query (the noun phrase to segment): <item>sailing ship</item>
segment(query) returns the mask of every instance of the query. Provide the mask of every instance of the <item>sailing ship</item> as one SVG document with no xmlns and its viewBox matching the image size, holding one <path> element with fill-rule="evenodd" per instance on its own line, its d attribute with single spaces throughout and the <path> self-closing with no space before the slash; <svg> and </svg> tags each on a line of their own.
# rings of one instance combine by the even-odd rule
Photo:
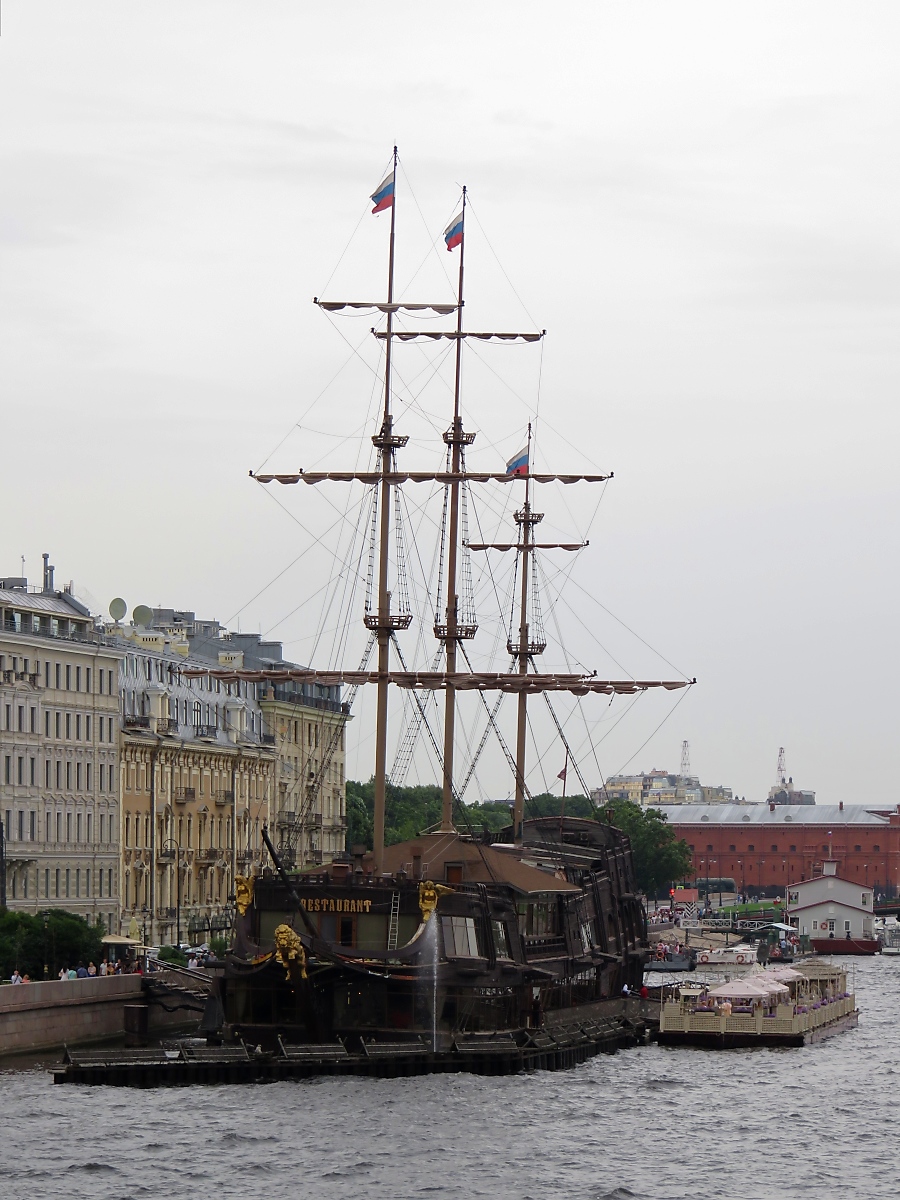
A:
<svg viewBox="0 0 900 1200">
<path fill-rule="evenodd" d="M 448 250 L 459 252 L 456 297 L 450 303 L 398 302 L 395 298 L 397 148 L 388 175 L 373 196 L 374 212 L 390 212 L 386 300 L 372 303 L 315 298 L 326 313 L 373 311 L 384 326 L 372 331 L 383 344 L 383 391 L 374 470 L 254 474 L 260 485 L 323 485 L 334 481 L 358 483 L 371 490 L 369 588 L 363 617 L 370 641 L 359 669 L 215 670 L 208 674 L 223 682 L 334 688 L 376 689 L 373 846 L 371 852 L 351 854 L 311 870 L 298 870 L 290 834 L 263 834 L 273 866 L 237 882 L 234 944 L 203 1025 L 210 1038 L 257 1047 L 294 1072 L 345 1071 L 518 1070 L 528 1066 L 565 1067 L 599 1051 L 634 1042 L 644 1028 L 636 998 L 648 952 L 646 919 L 637 891 L 628 838 L 608 823 L 565 816 L 529 817 L 526 757 L 529 697 L 536 695 L 631 695 L 651 688 L 682 689 L 693 680 L 599 679 L 594 674 L 541 672 L 536 662 L 547 646 L 535 597 L 537 552 L 580 549 L 582 544 L 537 541 L 536 488 L 546 482 L 597 484 L 611 476 L 541 474 L 533 470 L 531 426 L 525 446 L 500 472 L 471 471 L 465 457 L 476 436 L 463 428 L 460 369 L 468 340 L 538 341 L 545 331 L 491 332 L 466 329 L 464 299 L 467 196 L 443 236 Z M 389 696 L 393 688 L 407 689 L 420 727 L 427 727 L 425 699 L 443 691 L 443 736 L 430 735 L 442 763 L 442 808 L 439 826 L 401 844 L 385 845 Z M 489 728 L 499 733 L 487 696 L 513 694 L 517 703 L 515 748 L 505 748 L 514 794 L 510 827 L 495 838 L 471 827 L 455 778 L 457 705 L 472 691 L 482 700 Z M 419 473 L 399 466 L 408 438 L 396 428 L 392 374 L 397 345 L 420 337 L 449 340 L 455 361 L 452 416 L 443 435 L 445 470 Z M 424 481 L 444 489 L 439 604 L 433 623 L 440 670 L 407 670 L 398 635 L 413 623 L 403 572 L 403 546 L 394 547 L 400 488 Z M 515 553 L 517 608 L 509 625 L 507 672 L 476 671 L 465 648 L 478 631 L 471 596 L 471 554 Z M 514 538 L 509 543 L 475 543 L 467 537 L 466 496 L 474 483 L 522 488 Z M 446 331 L 419 333 L 401 327 L 400 313 L 450 317 Z M 316 771 L 326 771 L 331 753 L 326 746 Z"/>
</svg>

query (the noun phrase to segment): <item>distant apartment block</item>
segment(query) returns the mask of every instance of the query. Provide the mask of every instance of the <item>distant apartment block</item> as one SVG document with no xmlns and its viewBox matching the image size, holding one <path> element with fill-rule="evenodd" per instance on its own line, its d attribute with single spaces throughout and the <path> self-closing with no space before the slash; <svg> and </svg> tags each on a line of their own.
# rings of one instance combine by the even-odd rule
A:
<svg viewBox="0 0 900 1200">
<path fill-rule="evenodd" d="M 696 776 L 683 776 L 655 768 L 647 773 L 611 776 L 602 787 L 592 791 L 592 798 L 599 804 L 612 800 L 627 800 L 643 807 L 683 804 L 719 804 L 732 802 L 732 789 L 721 785 L 703 785 Z"/>
</svg>

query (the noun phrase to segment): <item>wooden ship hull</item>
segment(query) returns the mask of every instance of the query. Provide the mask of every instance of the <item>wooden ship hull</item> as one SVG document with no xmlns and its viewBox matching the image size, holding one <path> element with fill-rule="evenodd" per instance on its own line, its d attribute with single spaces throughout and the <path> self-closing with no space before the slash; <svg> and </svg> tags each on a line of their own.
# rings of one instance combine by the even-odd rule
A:
<svg viewBox="0 0 900 1200">
<path fill-rule="evenodd" d="M 235 953 L 229 957 L 206 1033 L 227 1043 L 245 1044 L 292 1063 L 341 1063 L 340 1071 L 382 1072 L 442 1070 L 515 1071 L 530 1067 L 565 1066 L 643 1038 L 647 1024 L 638 1004 L 622 992 L 639 990 L 648 950 L 644 909 L 635 894 L 630 847 L 622 832 L 594 821 L 555 818 L 526 822 L 522 845 L 490 845 L 467 836 L 435 834 L 385 849 L 387 870 L 378 878 L 347 862 L 298 876 L 263 874 L 238 924 Z M 287 959 L 277 942 L 292 922 L 296 960 Z M 304 929 L 296 918 L 299 903 L 309 925 Z M 422 878 L 422 862 L 440 882 Z"/>
</svg>

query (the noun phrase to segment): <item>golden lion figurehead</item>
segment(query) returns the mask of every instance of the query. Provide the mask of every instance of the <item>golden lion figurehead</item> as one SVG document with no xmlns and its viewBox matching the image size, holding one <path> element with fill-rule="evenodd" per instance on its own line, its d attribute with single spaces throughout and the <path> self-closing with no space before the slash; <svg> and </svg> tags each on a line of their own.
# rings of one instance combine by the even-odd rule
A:
<svg viewBox="0 0 900 1200">
<path fill-rule="evenodd" d="M 286 976 L 289 980 L 296 974 L 298 967 L 300 979 L 307 979 L 306 964 L 306 952 L 298 935 L 288 924 L 282 924 L 276 927 L 274 935 L 275 943 L 275 959 L 285 968 Z"/>
</svg>

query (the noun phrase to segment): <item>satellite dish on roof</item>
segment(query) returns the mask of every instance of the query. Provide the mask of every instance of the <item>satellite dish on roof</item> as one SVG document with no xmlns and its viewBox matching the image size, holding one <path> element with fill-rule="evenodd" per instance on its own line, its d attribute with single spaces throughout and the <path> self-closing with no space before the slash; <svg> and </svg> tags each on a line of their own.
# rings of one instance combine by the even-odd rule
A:
<svg viewBox="0 0 900 1200">
<path fill-rule="evenodd" d="M 116 597 L 111 600 L 108 610 L 111 617 L 117 622 L 121 620 L 126 615 L 127 609 L 126 601 L 120 597 Z"/>
<path fill-rule="evenodd" d="M 148 626 L 152 621 L 153 617 L 153 613 L 151 608 L 145 605 L 137 605 L 132 612 L 132 618 L 135 624 L 141 626 Z"/>
</svg>

